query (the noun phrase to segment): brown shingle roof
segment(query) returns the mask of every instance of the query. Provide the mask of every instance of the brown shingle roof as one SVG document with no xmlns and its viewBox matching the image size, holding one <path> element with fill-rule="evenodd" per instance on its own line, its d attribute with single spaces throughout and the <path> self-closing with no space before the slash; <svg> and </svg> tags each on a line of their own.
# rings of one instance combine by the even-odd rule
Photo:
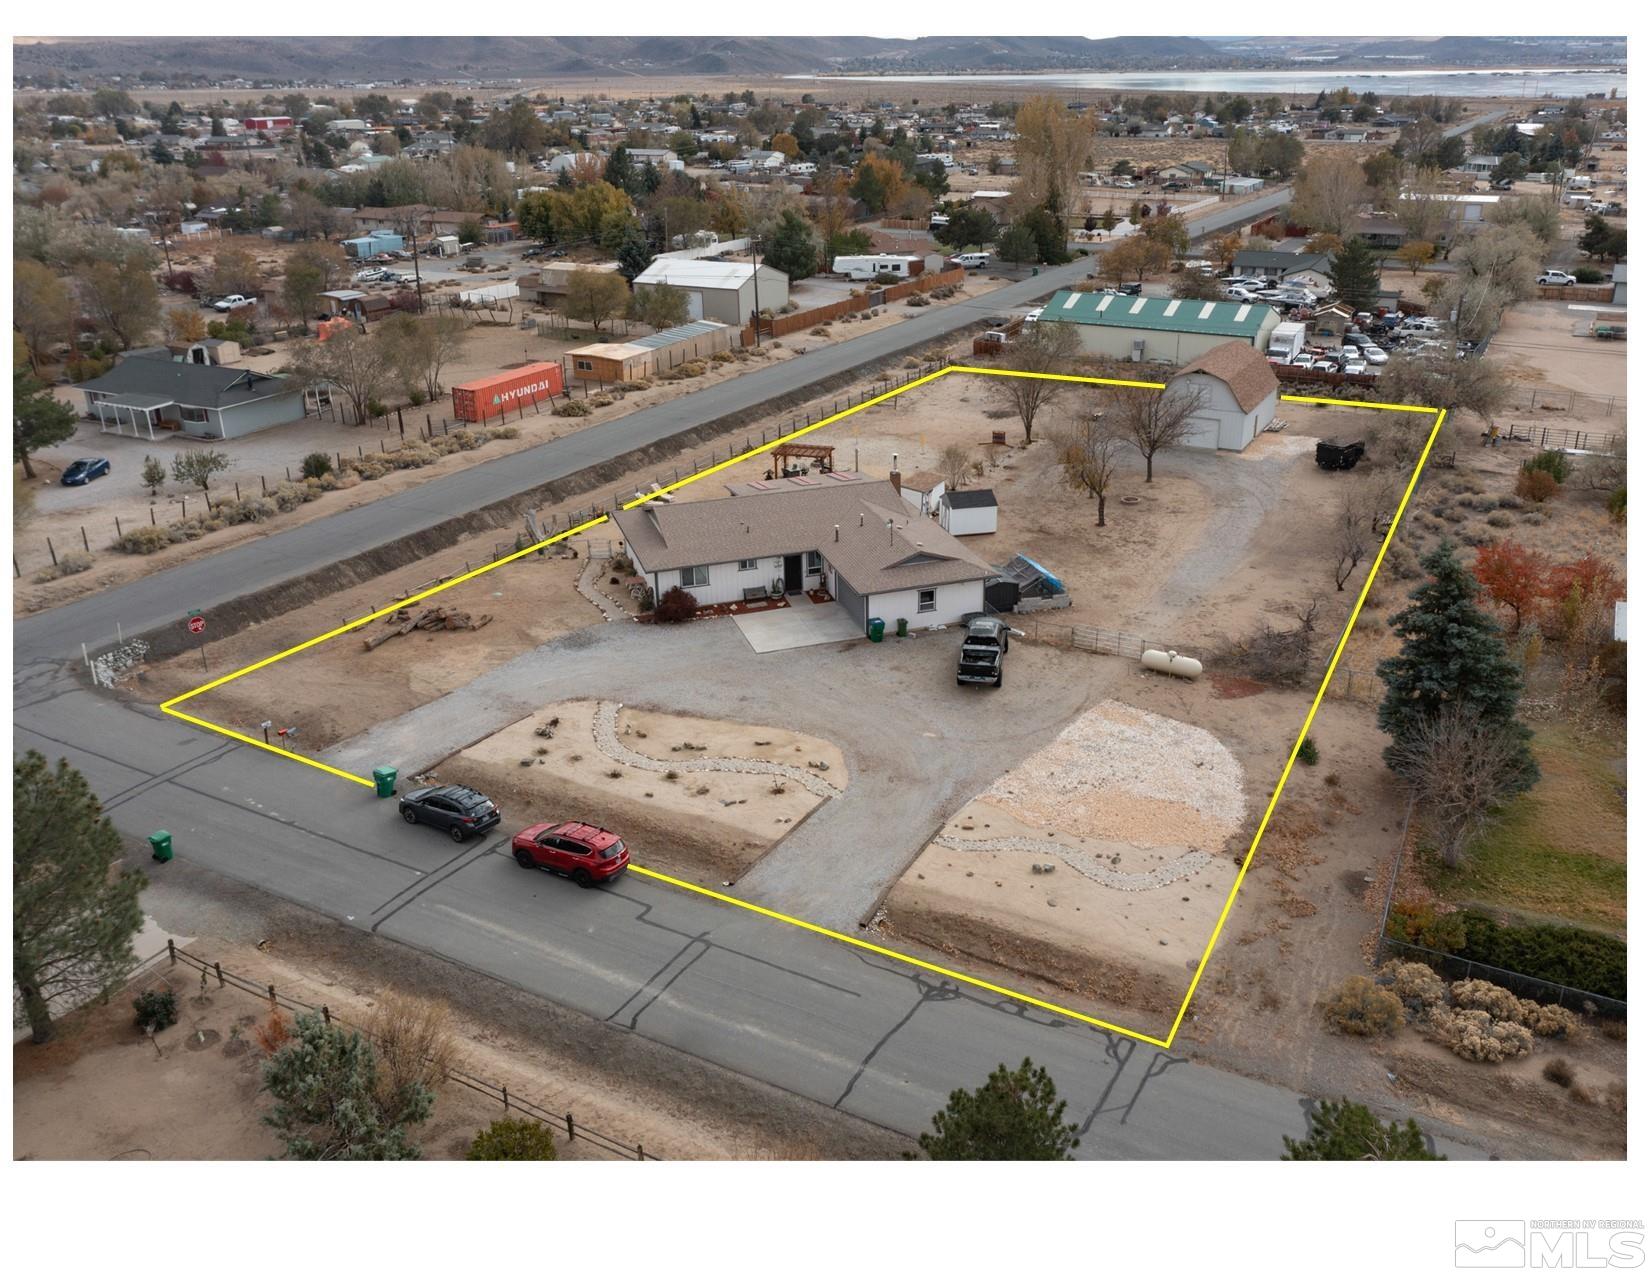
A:
<svg viewBox="0 0 1650 1275">
<path fill-rule="evenodd" d="M 819 487 L 789 486 L 737 497 L 666 505 L 658 503 L 613 515 L 638 569 L 650 572 L 817 550 L 857 593 L 870 594 L 988 578 L 994 569 L 930 519 L 913 515 L 909 506 L 886 485 L 861 481 L 836 482 L 828 475 L 813 476 Z"/>
<path fill-rule="evenodd" d="M 1230 341 L 1217 346 L 1182 367 L 1176 375 L 1175 380 L 1194 373 L 1206 374 L 1226 384 L 1243 412 L 1248 413 L 1279 388 L 1279 383 L 1264 354 L 1246 342 Z"/>
</svg>

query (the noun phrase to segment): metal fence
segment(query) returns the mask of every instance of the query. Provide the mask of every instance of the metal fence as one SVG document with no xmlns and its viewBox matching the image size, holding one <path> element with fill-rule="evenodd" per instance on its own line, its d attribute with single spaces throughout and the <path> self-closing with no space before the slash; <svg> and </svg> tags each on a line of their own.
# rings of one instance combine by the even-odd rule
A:
<svg viewBox="0 0 1650 1275">
<path fill-rule="evenodd" d="M 1196 653 L 1178 644 L 1089 625 L 1056 624 L 1040 619 L 1037 614 L 1000 613 L 1013 628 L 1023 631 L 1026 639 L 1093 653 L 1137 659 L 1148 649 L 1163 650 L 1196 657 Z"/>
<path fill-rule="evenodd" d="M 1502 425 L 1502 438 L 1509 441 L 1528 442 L 1542 449 L 1558 449 L 1614 455 L 1624 448 L 1624 436 L 1613 432 L 1587 431 L 1535 425 L 1528 423 L 1512 423 Z"/>
<path fill-rule="evenodd" d="M 1538 388 L 1530 390 L 1527 405 L 1522 394 L 1509 398 L 1506 406 L 1513 409 L 1535 411 L 1574 411 L 1579 408 L 1598 409 L 1608 416 L 1614 416 L 1618 410 L 1625 410 L 1625 400 L 1617 396 L 1601 396 L 1583 392 Z"/>
<path fill-rule="evenodd" d="M 660 1157 L 647 1153 L 642 1144 L 628 1144 L 606 1133 L 579 1123 L 571 1112 L 555 1113 L 517 1094 L 510 1093 L 507 1087 L 461 1071 L 449 1070 L 446 1079 L 499 1103 L 506 1114 L 525 1116 L 565 1135 L 568 1141 L 583 1140 L 614 1158 L 656 1162 Z M 167 950 L 148 959 L 134 970 L 129 982 L 155 972 L 164 957 L 170 966 L 182 965 L 216 981 L 220 988 L 232 988 L 254 995 L 267 1002 L 272 1009 L 283 1008 L 296 1012 L 320 1014 L 325 1022 L 351 1028 L 370 1040 L 372 1035 L 364 1029 L 350 1025 L 324 1005 L 317 1006 L 280 994 L 274 984 L 259 985 L 223 968 L 220 962 L 209 963 L 177 948 L 174 940 L 168 939 Z"/>
<path fill-rule="evenodd" d="M 1628 1012 L 1626 1002 L 1562 985 L 1392 938 L 1383 932 L 1378 943 L 1377 965 L 1391 954 L 1423 963 L 1451 979 L 1480 979 L 1503 987 L 1521 997 L 1539 1002 L 1557 1004 L 1574 1012 L 1624 1018 Z"/>
</svg>

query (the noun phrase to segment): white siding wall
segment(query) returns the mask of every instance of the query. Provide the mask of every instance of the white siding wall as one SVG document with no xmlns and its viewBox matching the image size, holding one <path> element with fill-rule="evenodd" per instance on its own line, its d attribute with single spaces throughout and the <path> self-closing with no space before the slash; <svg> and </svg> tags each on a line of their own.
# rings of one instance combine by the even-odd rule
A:
<svg viewBox="0 0 1650 1275">
<path fill-rule="evenodd" d="M 689 588 L 700 605 L 705 606 L 742 601 L 745 589 L 760 587 L 767 590 L 773 582 L 784 578 L 784 560 L 782 556 L 761 556 L 756 558 L 754 569 L 740 570 L 738 561 L 709 565 L 708 584 Z M 671 588 L 681 584 L 681 570 L 675 568 L 654 572 L 645 569 L 645 564 L 638 564 L 659 598 Z M 805 588 L 818 587 L 822 577 L 818 574 L 810 574 L 804 553 L 803 584 Z"/>
<path fill-rule="evenodd" d="M 954 508 L 942 505 L 940 512 L 940 523 L 942 528 L 954 536 L 994 533 L 997 529 L 997 506 Z"/>
<path fill-rule="evenodd" d="M 937 586 L 936 592 L 936 609 L 931 612 L 918 612 L 918 590 L 908 590 L 872 595 L 869 600 L 869 618 L 883 618 L 889 631 L 895 630 L 898 619 L 904 618 L 912 628 L 936 624 L 955 624 L 966 613 L 984 611 L 984 580 Z"/>
</svg>

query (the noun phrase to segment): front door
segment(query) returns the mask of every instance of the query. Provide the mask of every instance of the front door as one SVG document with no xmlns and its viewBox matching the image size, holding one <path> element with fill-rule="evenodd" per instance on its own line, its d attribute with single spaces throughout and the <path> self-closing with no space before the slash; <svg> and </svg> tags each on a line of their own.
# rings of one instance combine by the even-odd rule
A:
<svg viewBox="0 0 1650 1275">
<path fill-rule="evenodd" d="M 799 555 L 787 555 L 784 560 L 784 574 L 785 590 L 787 594 L 801 593 L 803 585 L 803 557 Z"/>
</svg>

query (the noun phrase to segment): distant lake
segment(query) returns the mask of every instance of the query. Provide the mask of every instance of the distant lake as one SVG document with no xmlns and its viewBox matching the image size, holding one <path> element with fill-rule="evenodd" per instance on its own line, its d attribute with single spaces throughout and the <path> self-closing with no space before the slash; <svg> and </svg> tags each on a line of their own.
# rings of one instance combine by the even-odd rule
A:
<svg viewBox="0 0 1650 1275">
<path fill-rule="evenodd" d="M 1390 70 L 1339 70 L 1327 65 L 1297 70 L 1185 72 L 1068 72 L 989 74 L 787 76 L 791 79 L 816 79 L 860 83 L 962 83 L 1036 85 L 1084 90 L 1118 89 L 1140 91 L 1304 95 L 1346 87 L 1355 93 L 1374 92 L 1380 96 L 1518 97 L 1550 95 L 1561 98 L 1616 91 L 1619 97 L 1627 93 L 1627 76 L 1621 67 L 1448 70 L 1420 67 L 1395 67 Z"/>
</svg>

